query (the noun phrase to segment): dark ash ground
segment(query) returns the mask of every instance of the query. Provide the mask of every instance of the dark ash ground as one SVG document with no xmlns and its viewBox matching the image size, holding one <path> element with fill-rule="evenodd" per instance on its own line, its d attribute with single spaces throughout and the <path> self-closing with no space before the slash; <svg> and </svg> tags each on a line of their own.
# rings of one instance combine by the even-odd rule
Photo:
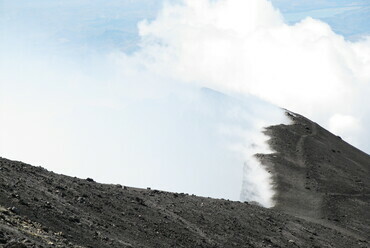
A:
<svg viewBox="0 0 370 248">
<path fill-rule="evenodd" d="M 88 180 L 59 175 L 39 167 L 34 167 L 23 163 L 0 158 L 0 247 L 94 247 L 98 248 L 111 247 L 339 247 L 347 248 L 358 247 L 370 247 L 370 156 L 353 147 L 306 118 L 293 114 L 289 114 L 295 124 L 274 126 L 266 129 L 266 133 L 271 137 L 270 145 L 277 153 L 265 155 L 257 154 L 261 161 L 273 174 L 277 192 L 276 199 L 277 205 L 272 209 L 267 209 L 247 203 L 235 202 L 153 190 L 130 188 L 118 185 L 107 185 Z"/>
</svg>

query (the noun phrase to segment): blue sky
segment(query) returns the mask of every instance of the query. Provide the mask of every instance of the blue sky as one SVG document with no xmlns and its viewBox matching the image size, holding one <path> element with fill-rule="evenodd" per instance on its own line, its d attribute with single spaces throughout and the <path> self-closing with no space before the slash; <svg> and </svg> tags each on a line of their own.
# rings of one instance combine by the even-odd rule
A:
<svg viewBox="0 0 370 248">
<path fill-rule="evenodd" d="M 269 175 L 253 158 L 252 154 L 258 152 L 270 152 L 260 131 L 265 126 L 287 122 L 278 106 L 302 113 L 365 151 L 370 152 L 369 112 L 367 97 L 370 93 L 370 40 L 366 38 L 370 31 L 370 3 L 366 1 L 275 1 L 255 0 L 183 1 L 129 0 L 56 1 L 44 0 L 0 0 L 0 122 L 0 156 L 40 165 L 57 172 L 82 177 L 92 177 L 99 181 L 188 192 L 206 196 L 257 201 L 266 206 L 272 206 L 273 189 Z"/>
<path fill-rule="evenodd" d="M 361 36 L 370 34 L 370 28 L 368 23 L 370 22 L 370 2 L 366 0 L 352 1 L 348 1 L 344 0 L 340 1 L 329 0 L 317 1 L 308 1 L 302 0 L 298 1 L 280 0 L 273 0 L 273 5 L 280 9 L 286 19 L 290 23 L 294 23 L 308 16 L 319 19 L 329 24 L 335 32 L 342 35 L 348 39 L 355 40 L 360 38 Z"/>
<path fill-rule="evenodd" d="M 34 1 L 2 0 L 0 4 L 1 23 L 5 38 L 10 34 L 27 41 L 36 47 L 48 45 L 55 48 L 67 47 L 69 51 L 90 53 L 92 51 L 106 51 L 110 49 L 119 49 L 126 52 L 131 52 L 137 48 L 139 37 L 136 23 L 144 19 L 152 20 L 163 5 L 163 1 L 145 0 L 130 1 L 126 0 L 118 1 L 103 1 L 99 0 L 87 1 L 54 1 L 38 0 Z M 330 24 L 333 30 L 348 39 L 357 39 L 362 36 L 370 33 L 370 2 L 365 0 L 357 1 L 310 1 L 272 0 L 273 5 L 280 10 L 287 22 L 291 24 L 298 22 L 308 16 L 322 20 Z"/>
</svg>

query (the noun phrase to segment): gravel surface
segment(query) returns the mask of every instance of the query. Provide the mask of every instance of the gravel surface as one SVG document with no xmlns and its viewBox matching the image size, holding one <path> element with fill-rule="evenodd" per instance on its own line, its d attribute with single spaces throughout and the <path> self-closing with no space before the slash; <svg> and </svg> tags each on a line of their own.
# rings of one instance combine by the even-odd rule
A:
<svg viewBox="0 0 370 248">
<path fill-rule="evenodd" d="M 370 247 L 369 234 L 370 209 L 369 193 L 370 157 L 302 116 L 289 113 L 295 124 L 274 126 L 266 129 L 266 133 L 271 137 L 270 144 L 276 153 L 267 155 L 257 154 L 261 161 L 272 173 L 276 186 L 276 207 L 267 209 L 253 204 L 201 197 L 180 193 L 165 192 L 152 189 L 140 189 L 117 185 L 100 184 L 91 179 L 82 179 L 61 175 L 20 162 L 0 158 L 0 247 L 92 247 L 96 248 L 113 247 L 344 247 Z"/>
</svg>

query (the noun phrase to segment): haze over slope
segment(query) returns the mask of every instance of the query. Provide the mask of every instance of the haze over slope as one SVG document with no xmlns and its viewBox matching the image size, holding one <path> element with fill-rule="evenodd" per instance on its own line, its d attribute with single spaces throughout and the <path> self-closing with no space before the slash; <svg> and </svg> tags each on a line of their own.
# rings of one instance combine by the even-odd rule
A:
<svg viewBox="0 0 370 248">
<path fill-rule="evenodd" d="M 369 111 L 370 43 L 366 38 L 350 41 L 332 31 L 331 26 L 310 17 L 295 24 L 287 24 L 279 10 L 266 0 L 228 0 L 210 1 L 204 0 L 170 1 L 162 6 L 152 1 L 92 1 L 46 1 L 2 0 L 1 7 L 0 32 L 2 36 L 0 40 L 0 152 L 3 156 L 28 162 L 71 175 L 96 178 L 103 182 L 124 182 L 130 185 L 184 191 L 208 196 L 238 199 L 244 183 L 253 178 L 253 185 L 261 185 L 248 195 L 271 207 L 271 187 L 269 178 L 265 171 L 257 170 L 251 154 L 266 151 L 260 132 L 260 127 L 286 122 L 274 104 L 306 115 L 367 152 L 370 148 Z M 251 166 L 243 176 L 243 163 Z M 158 10 L 155 14 L 148 7 Z"/>
<path fill-rule="evenodd" d="M 294 124 L 269 127 L 267 132 L 272 138 L 270 142 L 278 152 L 259 156 L 264 164 L 269 167 L 277 183 L 277 207 L 269 209 L 245 203 L 192 196 L 180 193 L 172 193 L 149 189 L 130 188 L 119 185 L 106 185 L 97 183 L 90 179 L 84 180 L 60 175 L 22 163 L 0 158 L 0 245 L 16 245 L 26 244 L 30 247 L 129 247 L 290 247 L 334 247 L 339 248 L 358 247 L 365 248 L 370 246 L 369 225 L 370 188 L 367 176 L 370 170 L 370 157 L 309 120 L 299 116 L 294 116 Z"/>
</svg>

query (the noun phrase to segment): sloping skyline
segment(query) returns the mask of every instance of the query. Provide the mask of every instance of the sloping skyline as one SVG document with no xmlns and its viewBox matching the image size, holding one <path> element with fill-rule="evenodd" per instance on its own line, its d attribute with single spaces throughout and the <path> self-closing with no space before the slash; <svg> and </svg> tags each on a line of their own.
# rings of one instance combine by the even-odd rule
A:
<svg viewBox="0 0 370 248">
<path fill-rule="evenodd" d="M 1 156 L 43 166 L 56 172 L 83 177 L 90 176 L 104 182 L 125 182 L 130 185 L 143 187 L 150 186 L 169 190 L 196 193 L 200 195 L 238 199 L 243 179 L 269 188 L 269 178 L 262 173 L 255 177 L 247 177 L 243 173 L 244 161 L 253 168 L 259 167 L 249 160 L 253 153 L 267 150 L 260 132 L 262 127 L 286 122 L 279 106 L 307 116 L 365 151 L 370 152 L 369 107 L 367 97 L 370 93 L 370 44 L 368 23 L 369 4 L 364 1 L 320 1 L 314 3 L 299 0 L 295 6 L 288 1 L 253 0 L 187 1 L 141 1 L 15 1 L 1 0 L 0 5 L 0 32 L 1 36 L 0 45 L 0 150 Z M 266 192 L 259 194 L 257 201 L 266 203 Z"/>
</svg>

